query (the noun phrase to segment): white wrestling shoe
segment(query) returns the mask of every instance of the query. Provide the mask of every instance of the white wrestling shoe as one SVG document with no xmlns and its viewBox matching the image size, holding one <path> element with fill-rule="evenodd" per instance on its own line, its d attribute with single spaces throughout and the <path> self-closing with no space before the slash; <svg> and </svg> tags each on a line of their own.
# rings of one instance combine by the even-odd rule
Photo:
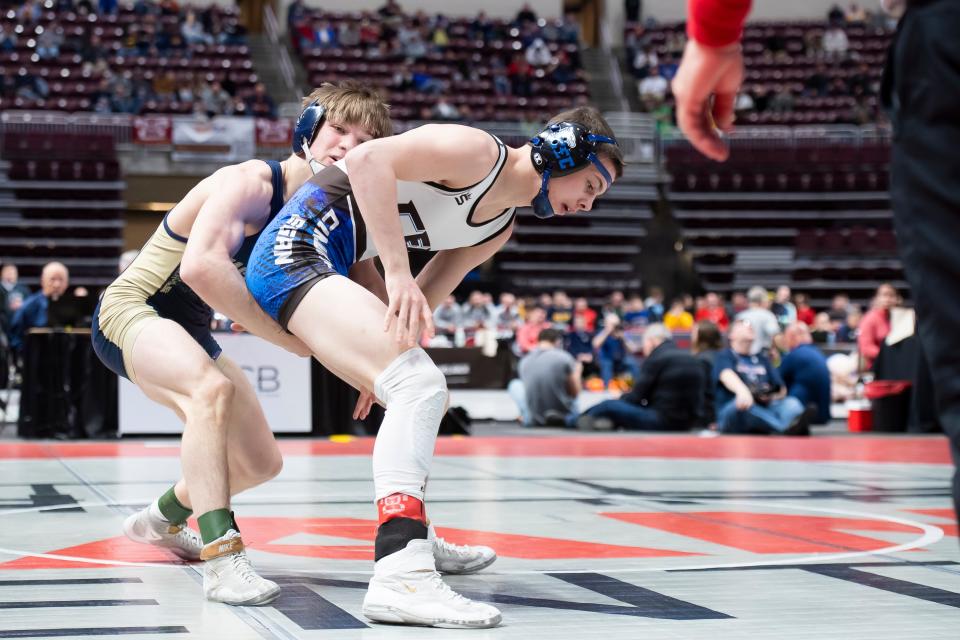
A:
<svg viewBox="0 0 960 640">
<path fill-rule="evenodd" d="M 169 550 L 184 560 L 192 561 L 199 560 L 203 544 L 200 535 L 185 524 L 179 525 L 172 524 L 164 518 L 160 512 L 155 501 L 149 506 L 128 517 L 123 524 L 123 533 L 130 539 L 138 543 L 155 545 Z"/>
<path fill-rule="evenodd" d="M 245 552 L 241 536 L 237 531 L 230 529 L 225 535 L 204 546 L 200 557 L 205 561 L 204 574 L 204 593 L 208 600 L 234 605 L 263 605 L 275 599 L 280 594 L 280 587 L 275 583 L 259 576 L 254 570 Z"/>
<path fill-rule="evenodd" d="M 477 572 L 491 565 L 497 558 L 496 552 L 490 547 L 479 545 L 456 545 L 448 542 L 437 535 L 433 524 L 429 524 L 428 529 L 428 538 L 433 544 L 433 552 L 437 571 L 446 574 L 468 574 Z"/>
<path fill-rule="evenodd" d="M 433 552 L 434 543 L 430 540 L 416 539 L 409 542 L 407 547 L 377 561 L 374 574 L 363 602 L 362 612 L 371 621 L 449 628 L 485 628 L 497 626 L 501 620 L 501 612 L 495 607 L 463 597 L 445 584 L 436 570 Z"/>
</svg>

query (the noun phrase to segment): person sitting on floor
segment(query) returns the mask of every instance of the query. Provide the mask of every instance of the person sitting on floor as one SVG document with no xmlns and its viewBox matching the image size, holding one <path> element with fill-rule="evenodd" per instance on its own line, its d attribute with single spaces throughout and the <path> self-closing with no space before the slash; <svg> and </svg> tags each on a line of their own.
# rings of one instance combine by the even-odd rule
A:
<svg viewBox="0 0 960 640">
<path fill-rule="evenodd" d="M 648 325 L 644 333 L 642 348 L 646 358 L 640 370 L 639 376 L 630 392 L 617 399 L 606 400 L 584 412 L 577 420 L 576 426 L 581 429 L 607 430 L 615 427 L 631 430 L 654 430 L 673 431 L 686 430 L 699 425 L 705 396 L 704 392 L 705 382 L 701 365 L 695 357 L 676 346 L 672 339 L 672 333 L 662 323 Z"/>
<path fill-rule="evenodd" d="M 788 326 L 784 332 L 784 340 L 788 353 L 781 362 L 779 372 L 786 386 L 789 396 L 795 397 L 806 407 L 814 407 L 812 424 L 826 424 L 830 421 L 831 389 L 831 375 L 824 355 L 814 344 L 809 328 L 801 321 Z"/>
<path fill-rule="evenodd" d="M 582 365 L 563 349 L 563 332 L 553 328 L 547 328 L 540 331 L 536 347 L 521 359 L 518 367 L 519 379 L 512 380 L 508 386 L 508 392 L 518 407 L 524 426 L 573 426 L 578 414 L 576 400 L 581 388 Z"/>
</svg>

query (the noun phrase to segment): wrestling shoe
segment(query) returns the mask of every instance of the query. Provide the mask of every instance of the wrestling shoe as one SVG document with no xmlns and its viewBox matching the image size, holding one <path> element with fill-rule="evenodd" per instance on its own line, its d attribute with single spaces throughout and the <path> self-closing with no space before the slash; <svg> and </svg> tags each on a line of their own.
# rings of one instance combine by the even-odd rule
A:
<svg viewBox="0 0 960 640">
<path fill-rule="evenodd" d="M 502 619 L 499 609 L 487 604 L 470 600 L 453 591 L 442 579 L 436 568 L 432 540 L 416 539 L 410 541 L 405 548 L 389 555 L 376 562 L 374 574 L 363 602 L 362 612 L 371 621 L 448 628 L 485 628 L 497 626 Z"/>
<path fill-rule="evenodd" d="M 280 594 L 280 587 L 275 583 L 259 576 L 254 570 L 245 552 L 241 536 L 237 531 L 230 529 L 225 535 L 204 546 L 200 558 L 205 561 L 204 572 L 204 593 L 208 600 L 234 605 L 263 605 L 275 599 Z"/>
<path fill-rule="evenodd" d="M 428 527 L 428 538 L 433 544 L 433 554 L 436 564 L 436 570 L 441 573 L 448 574 L 468 574 L 477 572 L 491 565 L 497 558 L 495 551 L 490 547 L 479 545 L 456 545 L 448 542 L 437 535 L 434 527 L 431 523 Z"/>
<path fill-rule="evenodd" d="M 185 524 L 172 524 L 162 516 L 156 502 L 130 516 L 123 522 L 123 533 L 134 542 L 153 545 L 167 549 L 184 560 L 193 561 L 199 560 L 203 544 L 200 535 Z"/>
</svg>

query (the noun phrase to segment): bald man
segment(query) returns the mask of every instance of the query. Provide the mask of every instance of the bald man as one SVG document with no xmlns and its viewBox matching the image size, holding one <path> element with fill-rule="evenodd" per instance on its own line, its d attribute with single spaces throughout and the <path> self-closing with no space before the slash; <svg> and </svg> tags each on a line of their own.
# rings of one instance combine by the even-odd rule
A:
<svg viewBox="0 0 960 640">
<path fill-rule="evenodd" d="M 831 387 L 831 380 L 825 357 L 814 344 L 808 326 L 800 321 L 787 326 L 784 333 L 784 344 L 788 353 L 782 360 L 779 371 L 787 388 L 788 395 L 796 398 L 806 407 L 816 406 L 811 420 L 811 424 L 825 424 L 830 421 Z"/>
<path fill-rule="evenodd" d="M 41 290 L 27 297 L 15 314 L 11 323 L 10 338 L 11 346 L 18 354 L 22 349 L 24 336 L 29 329 L 47 326 L 48 318 L 47 313 L 50 301 L 59 299 L 66 294 L 69 283 L 69 273 L 65 265 L 59 262 L 50 262 L 43 267 L 41 278 Z"/>
</svg>

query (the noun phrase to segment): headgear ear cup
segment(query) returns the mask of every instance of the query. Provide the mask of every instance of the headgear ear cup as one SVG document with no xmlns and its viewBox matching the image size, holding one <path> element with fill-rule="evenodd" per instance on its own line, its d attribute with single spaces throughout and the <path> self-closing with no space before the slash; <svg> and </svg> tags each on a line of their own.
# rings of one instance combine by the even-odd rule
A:
<svg viewBox="0 0 960 640">
<path fill-rule="evenodd" d="M 531 148 L 531 159 L 536 169 L 542 176 L 541 190 L 531 203 L 535 216 L 546 219 L 553 216 L 554 212 L 549 201 L 549 179 L 574 173 L 591 165 L 595 166 L 609 185 L 613 180 L 596 155 L 596 145 L 603 143 L 617 145 L 616 139 L 591 133 L 580 124 L 568 122 L 552 123 L 530 140 Z"/>
<path fill-rule="evenodd" d="M 306 158 L 315 174 L 323 167 L 319 162 L 312 157 L 309 148 L 320 129 L 325 118 L 326 108 L 319 100 L 315 100 L 302 111 L 295 124 L 292 141 L 292 148 L 294 154 Z"/>
</svg>

